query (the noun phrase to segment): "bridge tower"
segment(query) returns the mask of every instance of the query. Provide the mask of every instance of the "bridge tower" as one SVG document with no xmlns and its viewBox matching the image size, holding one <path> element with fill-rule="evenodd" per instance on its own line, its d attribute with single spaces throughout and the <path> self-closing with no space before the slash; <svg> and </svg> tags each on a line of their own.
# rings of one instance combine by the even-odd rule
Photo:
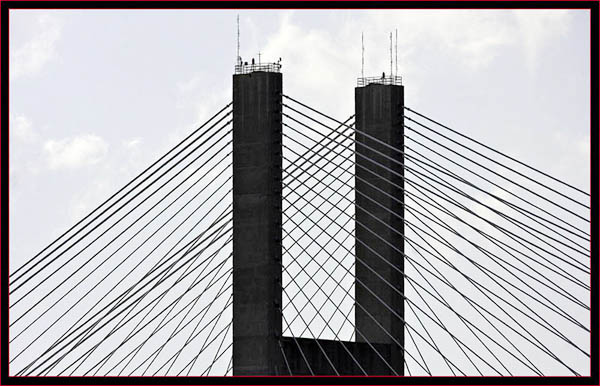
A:
<svg viewBox="0 0 600 386">
<path fill-rule="evenodd" d="M 281 284 L 281 265 L 282 249 L 281 245 L 282 191 L 281 183 L 282 173 L 282 129 L 281 112 L 282 74 L 278 72 L 262 71 L 247 72 L 233 75 L 233 302 L 233 375 L 266 375 L 281 374 L 282 360 L 278 340 L 281 335 L 281 303 L 282 299 Z"/>
<path fill-rule="evenodd" d="M 282 233 L 282 75 L 274 65 L 243 65 L 239 64 L 233 77 L 233 364 L 233 375 L 287 375 L 289 370 L 294 374 L 334 375 L 331 361 L 342 375 L 363 375 L 355 360 L 369 374 L 391 375 L 390 363 L 396 374 L 403 375 L 404 324 L 397 316 L 404 317 L 403 299 L 365 267 L 365 263 L 403 292 L 403 277 L 378 258 L 379 253 L 402 270 L 402 237 L 381 223 L 388 224 L 403 233 L 403 222 L 396 216 L 390 215 L 389 210 L 403 216 L 403 207 L 383 193 L 402 199 L 403 189 L 391 186 L 379 177 L 373 177 L 371 170 L 403 188 L 402 179 L 368 161 L 372 159 L 401 174 L 402 168 L 379 154 L 386 154 L 402 162 L 402 157 L 377 141 L 402 147 L 403 87 L 398 85 L 368 84 L 355 90 L 357 139 L 356 150 L 356 302 L 356 327 L 363 335 L 357 334 L 356 342 L 346 342 L 282 337 L 281 241 Z M 364 283 L 374 291 L 379 300 L 364 289 L 359 282 Z M 375 230 L 382 240 L 377 238 L 366 229 Z M 381 301 L 392 307 L 396 315 L 384 306 Z M 364 144 L 377 151 L 366 149 L 360 145 Z M 305 365 L 307 359 L 312 369 Z M 378 323 L 389 333 L 383 332 Z M 373 199 L 381 204 L 375 206 Z"/>
<path fill-rule="evenodd" d="M 390 345 L 391 364 L 399 375 L 403 375 L 404 365 L 404 298 L 404 281 L 401 273 L 404 269 L 404 241 L 404 189 L 403 170 L 403 154 L 391 148 L 403 149 L 404 143 L 403 121 L 404 93 L 399 76 L 380 79 L 362 79 L 364 86 L 355 88 L 356 145 L 355 150 L 355 253 L 356 257 L 355 286 L 355 311 L 356 341 L 362 342 L 366 341 Z M 390 284 L 398 290 L 391 289 Z"/>
</svg>

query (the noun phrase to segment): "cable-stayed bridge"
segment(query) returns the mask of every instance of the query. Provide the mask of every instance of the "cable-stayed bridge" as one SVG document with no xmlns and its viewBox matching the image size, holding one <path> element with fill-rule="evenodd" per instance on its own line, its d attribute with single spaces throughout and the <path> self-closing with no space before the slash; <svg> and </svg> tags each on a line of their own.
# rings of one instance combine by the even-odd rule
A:
<svg viewBox="0 0 600 386">
<path fill-rule="evenodd" d="M 233 99 L 201 126 L 43 250 L 10 273 L 10 376 L 47 376 L 338 375 L 589 375 L 591 314 L 590 205 L 589 193 L 436 120 L 434 112 L 416 111 L 405 105 L 400 77 L 361 78 L 355 92 L 355 112 L 348 117 L 335 117 L 284 92 L 278 65 L 243 67 L 233 78 Z"/>
</svg>

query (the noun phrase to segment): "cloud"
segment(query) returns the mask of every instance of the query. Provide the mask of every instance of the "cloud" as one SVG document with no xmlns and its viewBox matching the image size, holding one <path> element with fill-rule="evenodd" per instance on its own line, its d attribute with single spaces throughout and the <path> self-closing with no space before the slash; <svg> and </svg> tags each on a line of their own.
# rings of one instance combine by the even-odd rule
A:
<svg viewBox="0 0 600 386">
<path fill-rule="evenodd" d="M 524 51 L 528 67 L 532 71 L 539 63 L 538 58 L 540 51 L 552 41 L 561 35 L 567 33 L 572 16 L 572 12 L 565 10 L 521 10 L 513 12 L 520 32 L 520 43 Z"/>
<path fill-rule="evenodd" d="M 329 24 L 305 26 L 314 11 L 292 11 L 283 13 L 275 33 L 269 35 L 267 42 L 261 49 L 264 60 L 273 61 L 282 56 L 285 92 L 292 97 L 311 96 L 304 102 L 336 118 L 343 120 L 354 112 L 353 94 L 356 78 L 360 76 L 361 56 L 361 31 L 365 34 L 365 76 L 376 76 L 389 71 L 389 33 L 398 30 L 398 72 L 409 86 L 406 92 L 411 105 L 417 106 L 431 87 L 431 83 L 451 68 L 453 76 L 461 82 L 481 73 L 502 74 L 508 55 L 515 55 L 516 64 L 534 72 L 543 63 L 540 59 L 552 42 L 571 27 L 573 14 L 554 10 L 517 12 L 493 10 L 487 11 L 454 10 L 442 11 L 409 10 L 388 12 L 372 11 L 349 11 L 336 14 Z M 243 48 L 242 57 L 251 52 L 257 52 L 256 47 Z M 329 25 L 340 26 L 333 32 Z"/>
<path fill-rule="evenodd" d="M 394 13 L 369 12 L 367 18 L 372 28 L 368 32 L 377 36 L 379 43 L 373 42 L 368 43 L 382 45 L 386 42 L 381 37 L 384 32 L 398 28 L 399 40 L 399 53 L 421 51 L 427 48 L 434 49 L 471 69 L 480 69 L 490 64 L 503 53 L 503 49 L 509 47 L 520 47 L 523 52 L 530 70 L 540 64 L 538 58 L 541 50 L 562 34 L 567 32 L 573 16 L 572 12 L 561 10 L 475 11 L 471 10 L 425 11 L 417 10 Z M 385 53 L 381 47 L 377 47 L 377 52 Z"/>
<path fill-rule="evenodd" d="M 138 137 L 123 141 L 123 146 L 127 149 L 132 150 L 137 149 L 140 144 L 142 143 L 142 139 Z"/>
<path fill-rule="evenodd" d="M 498 49 L 516 41 L 515 36 L 511 35 L 510 16 L 507 12 L 491 11 L 422 11 L 418 10 L 387 14 L 376 12 L 368 12 L 367 19 L 374 29 L 368 31 L 370 36 L 374 34 L 379 42 L 369 41 L 370 45 L 375 44 L 379 46 L 390 43 L 381 38 L 384 33 L 398 29 L 399 53 L 421 51 L 425 49 L 432 49 L 449 56 L 463 65 L 473 69 L 477 69 L 487 65 L 498 55 Z M 381 47 L 376 47 L 377 52 L 388 53 Z"/>
<path fill-rule="evenodd" d="M 360 62 L 360 47 L 355 47 L 355 39 L 349 37 L 350 33 L 345 29 L 334 35 L 323 29 L 308 29 L 303 28 L 293 20 L 296 13 L 288 12 L 282 17 L 279 29 L 267 42 L 264 48 L 264 58 L 271 62 L 282 56 L 282 69 L 284 73 L 284 86 L 290 96 L 299 95 L 312 95 L 310 104 L 318 107 L 323 111 L 341 119 L 347 118 L 353 111 L 353 99 L 346 96 L 353 95 L 354 80 L 356 76 L 355 64 Z M 359 40 L 361 33 L 357 31 Z"/>
<path fill-rule="evenodd" d="M 62 26 L 57 18 L 47 15 L 40 15 L 37 20 L 37 34 L 26 43 L 10 53 L 10 79 L 12 80 L 24 76 L 32 75 L 40 72 L 47 63 L 56 57 L 56 44 L 61 35 Z"/>
<path fill-rule="evenodd" d="M 577 141 L 576 145 L 579 150 L 581 155 L 583 156 L 586 161 L 589 160 L 590 156 L 590 137 L 589 135 L 585 135 L 585 136 Z"/>
<path fill-rule="evenodd" d="M 33 129 L 33 125 L 30 119 L 23 115 L 20 115 L 15 117 L 11 117 L 10 134 L 11 139 L 28 143 L 35 141 L 37 135 Z"/>
<path fill-rule="evenodd" d="M 60 140 L 49 140 L 45 142 L 44 147 L 48 162 L 51 169 L 59 169 L 64 168 L 73 169 L 89 165 L 96 164 L 104 158 L 108 151 L 108 144 L 101 138 L 95 135 L 83 135 L 72 138 L 68 138 Z"/>
<path fill-rule="evenodd" d="M 10 141 L 9 145 L 10 149 L 10 168 L 9 172 L 11 189 L 19 185 L 24 176 L 34 176 L 38 175 L 40 171 L 39 162 L 39 154 L 33 149 L 39 149 L 40 136 L 33 128 L 33 122 L 26 115 L 16 115 L 10 114 L 10 127 L 9 129 Z"/>
<path fill-rule="evenodd" d="M 179 81 L 175 84 L 176 94 L 176 102 L 175 107 L 179 110 L 178 114 L 181 114 L 184 124 L 180 124 L 169 131 L 167 139 L 156 155 L 160 155 L 179 142 L 224 107 L 224 101 L 231 100 L 230 84 L 228 79 L 221 82 L 211 82 L 209 74 L 198 72 L 190 75 L 186 80 Z M 219 127 L 223 126 L 231 117 L 220 122 Z"/>
<path fill-rule="evenodd" d="M 119 171 L 126 176 L 133 176 L 135 172 L 143 170 L 146 165 L 147 167 L 153 159 L 151 156 L 152 152 L 149 152 L 143 147 L 144 141 L 141 137 L 135 137 L 123 141 L 121 149 L 111 156 L 112 159 L 118 159 Z"/>
</svg>

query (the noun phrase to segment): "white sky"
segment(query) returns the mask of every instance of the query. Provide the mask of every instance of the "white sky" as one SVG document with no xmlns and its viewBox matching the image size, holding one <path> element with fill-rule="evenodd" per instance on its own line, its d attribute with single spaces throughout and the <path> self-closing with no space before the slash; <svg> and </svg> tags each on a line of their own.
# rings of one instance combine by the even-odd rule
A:
<svg viewBox="0 0 600 386">
<path fill-rule="evenodd" d="M 235 57 L 235 11 L 11 11 L 10 28 L 10 162 L 11 266 L 15 267 L 42 248 L 155 159 L 158 154 L 231 99 L 231 75 Z M 360 31 L 365 32 L 365 72 L 374 76 L 389 69 L 388 33 L 399 28 L 399 72 L 404 78 L 407 106 L 417 109 L 587 190 L 589 183 L 589 14 L 585 11 L 536 11 L 241 11 L 241 56 L 247 60 L 261 51 L 267 59 L 283 58 L 284 92 L 342 118 L 353 112 L 353 88 L 360 73 Z"/>
<path fill-rule="evenodd" d="M 389 32 L 398 29 L 398 72 L 403 78 L 406 105 L 589 192 L 590 167 L 589 15 L 587 11 L 534 10 L 530 11 L 266 11 L 10 11 L 10 264 L 13 271 L 146 167 L 231 99 L 231 77 L 235 60 L 235 16 L 240 13 L 241 33 L 241 56 L 247 61 L 261 53 L 264 62 L 282 58 L 285 93 L 343 120 L 354 112 L 354 88 L 361 69 L 360 33 L 365 33 L 365 76 L 389 73 Z"/>
</svg>

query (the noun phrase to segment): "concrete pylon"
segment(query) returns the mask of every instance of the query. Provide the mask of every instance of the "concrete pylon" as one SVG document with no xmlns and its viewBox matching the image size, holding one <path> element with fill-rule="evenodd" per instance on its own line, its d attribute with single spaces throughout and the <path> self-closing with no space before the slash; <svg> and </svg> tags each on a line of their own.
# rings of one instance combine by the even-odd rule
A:
<svg viewBox="0 0 600 386">
<path fill-rule="evenodd" d="M 356 316 L 357 342 L 348 342 L 282 337 L 281 239 L 282 235 L 282 124 L 281 120 L 282 74 L 273 72 L 254 72 L 233 76 L 233 358 L 233 375 L 333 375 L 337 373 L 343 375 L 403 375 L 404 324 L 358 282 L 362 282 L 399 315 L 404 315 L 403 299 L 360 262 L 356 264 Z M 357 133 L 356 162 L 356 256 L 403 292 L 402 276 L 379 258 L 378 253 L 403 270 L 402 256 L 388 243 L 403 251 L 402 237 L 377 222 L 373 216 L 403 233 L 403 222 L 384 210 L 389 209 L 403 216 L 403 206 L 366 185 L 365 180 L 403 202 L 403 180 L 388 171 L 377 169 L 361 155 L 374 159 L 401 174 L 402 167 L 361 147 L 359 143 L 364 143 L 403 162 L 402 156 Z M 394 146 L 403 147 L 402 117 L 403 91 L 401 86 L 371 85 L 356 89 L 356 128 Z M 374 171 L 402 188 L 393 188 L 380 177 L 373 176 L 369 171 Z M 371 197 L 385 207 L 379 207 L 364 196 Z M 376 238 L 368 229 L 377 233 L 381 239 Z"/>
<path fill-rule="evenodd" d="M 356 341 L 390 344 L 392 366 L 399 375 L 403 375 L 404 317 L 404 282 L 403 278 L 404 262 L 403 258 L 404 246 L 403 238 L 404 230 L 404 191 L 403 174 L 403 154 L 385 146 L 381 142 L 403 150 L 403 117 L 404 91 L 401 85 L 371 84 L 355 88 L 356 134 L 355 174 L 356 204 L 355 252 L 356 256 L 355 311 Z"/>
<path fill-rule="evenodd" d="M 281 374 L 284 367 L 278 340 L 281 335 L 281 250 L 282 192 L 281 182 L 282 174 L 282 131 L 281 110 L 282 74 L 270 72 L 254 72 L 233 76 L 233 375 L 272 375 Z"/>
</svg>

